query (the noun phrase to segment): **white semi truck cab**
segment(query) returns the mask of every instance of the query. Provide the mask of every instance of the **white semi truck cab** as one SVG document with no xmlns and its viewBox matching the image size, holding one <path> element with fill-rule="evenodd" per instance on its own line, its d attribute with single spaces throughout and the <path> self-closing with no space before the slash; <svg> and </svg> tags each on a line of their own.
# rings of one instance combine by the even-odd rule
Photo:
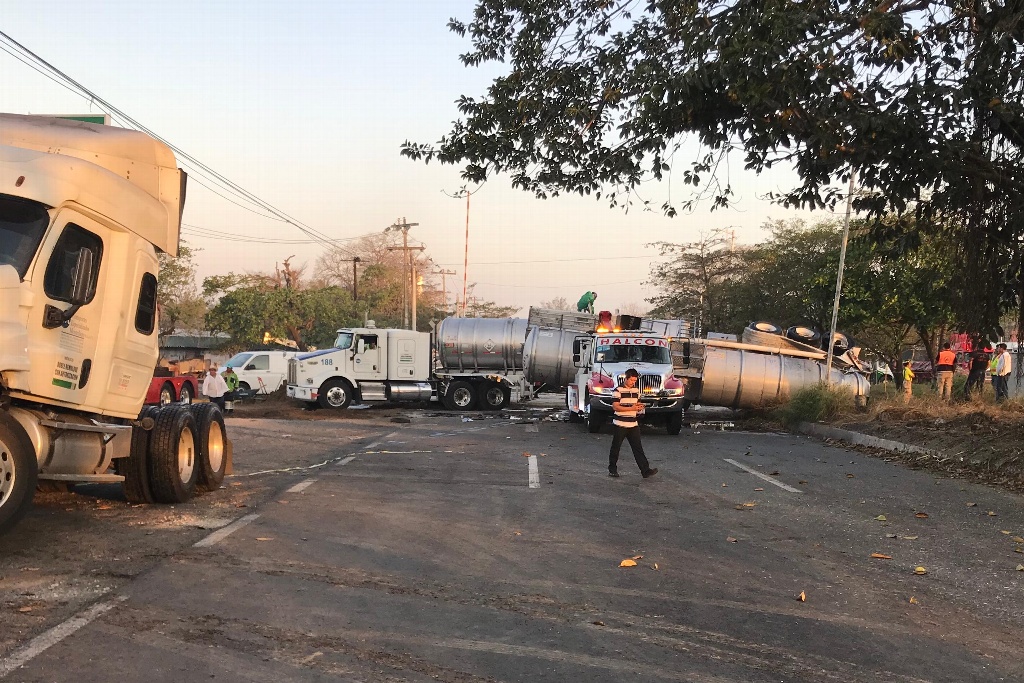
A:
<svg viewBox="0 0 1024 683">
<path fill-rule="evenodd" d="M 353 402 L 398 401 L 428 401 L 433 394 L 430 334 L 408 330 L 367 327 L 339 329 L 333 348 L 298 355 L 290 360 L 287 393 L 288 397 L 330 408 L 345 408 Z"/>
<path fill-rule="evenodd" d="M 29 509 L 37 484 L 57 489 L 73 482 L 124 482 L 127 498 L 137 502 L 180 502 L 190 497 L 196 486 L 219 486 L 230 449 L 221 418 L 208 407 L 169 406 L 141 411 L 158 356 L 157 320 L 158 250 L 177 256 L 186 178 L 169 147 L 140 132 L 47 117 L 0 114 L 0 534 L 11 526 Z"/>
<path fill-rule="evenodd" d="M 574 340 L 573 359 L 578 371 L 573 382 L 567 388 L 566 401 L 571 421 L 586 421 L 591 432 L 598 432 L 605 422 L 611 421 L 613 410 L 613 391 L 623 383 L 626 370 L 635 369 L 639 375 L 638 387 L 645 410 L 641 422 L 662 424 L 668 433 L 674 435 L 680 433 L 685 405 L 684 399 L 685 381 L 676 376 L 672 361 L 670 338 L 653 332 L 640 330 L 624 331 L 605 331 L 599 329 L 590 335 L 578 336 Z"/>
</svg>

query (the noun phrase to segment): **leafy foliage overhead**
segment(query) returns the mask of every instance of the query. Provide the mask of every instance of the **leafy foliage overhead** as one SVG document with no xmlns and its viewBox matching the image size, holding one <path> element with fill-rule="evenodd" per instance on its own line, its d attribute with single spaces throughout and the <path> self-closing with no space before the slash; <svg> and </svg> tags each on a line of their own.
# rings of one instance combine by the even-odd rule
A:
<svg viewBox="0 0 1024 683">
<path fill-rule="evenodd" d="M 1019 207 L 1024 186 L 1021 145 L 1024 140 L 1024 52 L 1024 6 L 1017 2 L 894 0 L 864 2 L 831 0 L 562 0 L 558 2 L 479 0 L 470 23 L 452 19 L 448 27 L 473 42 L 461 59 L 467 67 L 495 61 L 507 65 L 507 73 L 495 79 L 484 97 L 462 96 L 457 103 L 462 117 L 437 145 L 406 142 L 402 152 L 409 157 L 464 165 L 464 179 L 478 183 L 499 170 L 511 174 L 513 184 L 543 197 L 563 192 L 598 193 L 612 191 L 612 203 L 644 181 L 678 169 L 674 161 L 686 136 L 695 137 L 704 148 L 683 172 L 685 181 L 708 192 L 717 205 L 729 203 L 732 192 L 720 165 L 728 152 L 741 153 L 746 167 L 758 171 L 782 162 L 796 167 L 801 183 L 781 196 L 784 204 L 805 207 L 833 206 L 840 197 L 832 183 L 856 168 L 861 186 L 870 191 L 857 199 L 857 208 L 880 216 L 918 202 L 935 209 L 958 211 L 983 196 L 991 203 Z"/>
</svg>

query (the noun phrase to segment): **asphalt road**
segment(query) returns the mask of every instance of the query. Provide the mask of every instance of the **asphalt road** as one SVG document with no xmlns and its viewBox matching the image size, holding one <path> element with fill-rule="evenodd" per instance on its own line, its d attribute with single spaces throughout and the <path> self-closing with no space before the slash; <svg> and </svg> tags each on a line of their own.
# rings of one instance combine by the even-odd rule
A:
<svg viewBox="0 0 1024 683">
<path fill-rule="evenodd" d="M 128 506 L 102 487 L 81 487 L 75 494 L 48 494 L 15 533 L 0 542 L 0 681 L 97 681 L 620 681 L 626 676 L 652 681 L 1023 681 L 1024 571 L 1018 571 L 1024 515 L 1019 496 L 905 469 L 897 463 L 790 435 L 759 434 L 697 426 L 674 438 L 647 428 L 642 438 L 658 476 L 644 481 L 624 444 L 619 480 L 605 476 L 610 433 L 590 435 L 580 425 L 492 416 L 472 420 L 433 411 L 384 411 L 357 421 L 230 420 L 237 470 L 220 491 L 179 507 Z"/>
</svg>

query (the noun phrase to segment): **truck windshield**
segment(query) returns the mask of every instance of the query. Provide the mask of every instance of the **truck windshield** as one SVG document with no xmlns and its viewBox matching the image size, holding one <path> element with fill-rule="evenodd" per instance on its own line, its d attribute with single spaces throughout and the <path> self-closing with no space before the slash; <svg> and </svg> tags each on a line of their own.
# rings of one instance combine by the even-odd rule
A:
<svg viewBox="0 0 1024 683">
<path fill-rule="evenodd" d="M 335 342 L 334 347 L 338 349 L 347 349 L 351 348 L 354 334 L 350 332 L 339 332 Z"/>
<path fill-rule="evenodd" d="M 603 361 L 607 363 L 620 362 L 642 362 L 658 364 L 665 364 L 672 363 L 668 347 L 654 346 L 599 345 L 596 350 L 598 354 L 604 354 Z"/>
<path fill-rule="evenodd" d="M 225 366 L 235 368 L 244 367 L 248 359 L 252 357 L 253 353 L 238 353 L 226 362 Z"/>
<path fill-rule="evenodd" d="M 0 194 L 0 265 L 11 265 L 17 270 L 19 277 L 23 280 L 49 223 L 49 216 L 44 205 L 33 201 L 7 195 Z"/>
</svg>

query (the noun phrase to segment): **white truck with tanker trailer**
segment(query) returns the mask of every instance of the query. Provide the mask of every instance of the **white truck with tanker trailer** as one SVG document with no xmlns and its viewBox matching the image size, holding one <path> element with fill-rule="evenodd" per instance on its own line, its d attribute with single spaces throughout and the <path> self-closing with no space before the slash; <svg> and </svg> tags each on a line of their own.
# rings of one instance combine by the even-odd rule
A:
<svg viewBox="0 0 1024 683">
<path fill-rule="evenodd" d="M 158 250 L 176 256 L 186 179 L 169 147 L 140 132 L 49 117 L 0 114 L 0 534 L 14 525 L 30 507 L 37 487 L 62 489 L 75 482 L 122 482 L 128 501 L 176 503 L 189 499 L 197 489 L 219 488 L 229 462 L 231 449 L 218 408 L 211 404 L 142 407 L 158 357 L 157 312 Z"/>
<path fill-rule="evenodd" d="M 289 361 L 287 396 L 325 408 L 345 408 L 354 402 L 364 403 L 438 400 L 452 410 L 497 410 L 534 395 L 534 386 L 525 381 L 523 370 L 523 348 L 527 326 L 525 318 L 447 318 L 439 323 L 434 333 L 376 327 L 346 328 L 339 330 L 333 348 L 298 355 Z"/>
</svg>

